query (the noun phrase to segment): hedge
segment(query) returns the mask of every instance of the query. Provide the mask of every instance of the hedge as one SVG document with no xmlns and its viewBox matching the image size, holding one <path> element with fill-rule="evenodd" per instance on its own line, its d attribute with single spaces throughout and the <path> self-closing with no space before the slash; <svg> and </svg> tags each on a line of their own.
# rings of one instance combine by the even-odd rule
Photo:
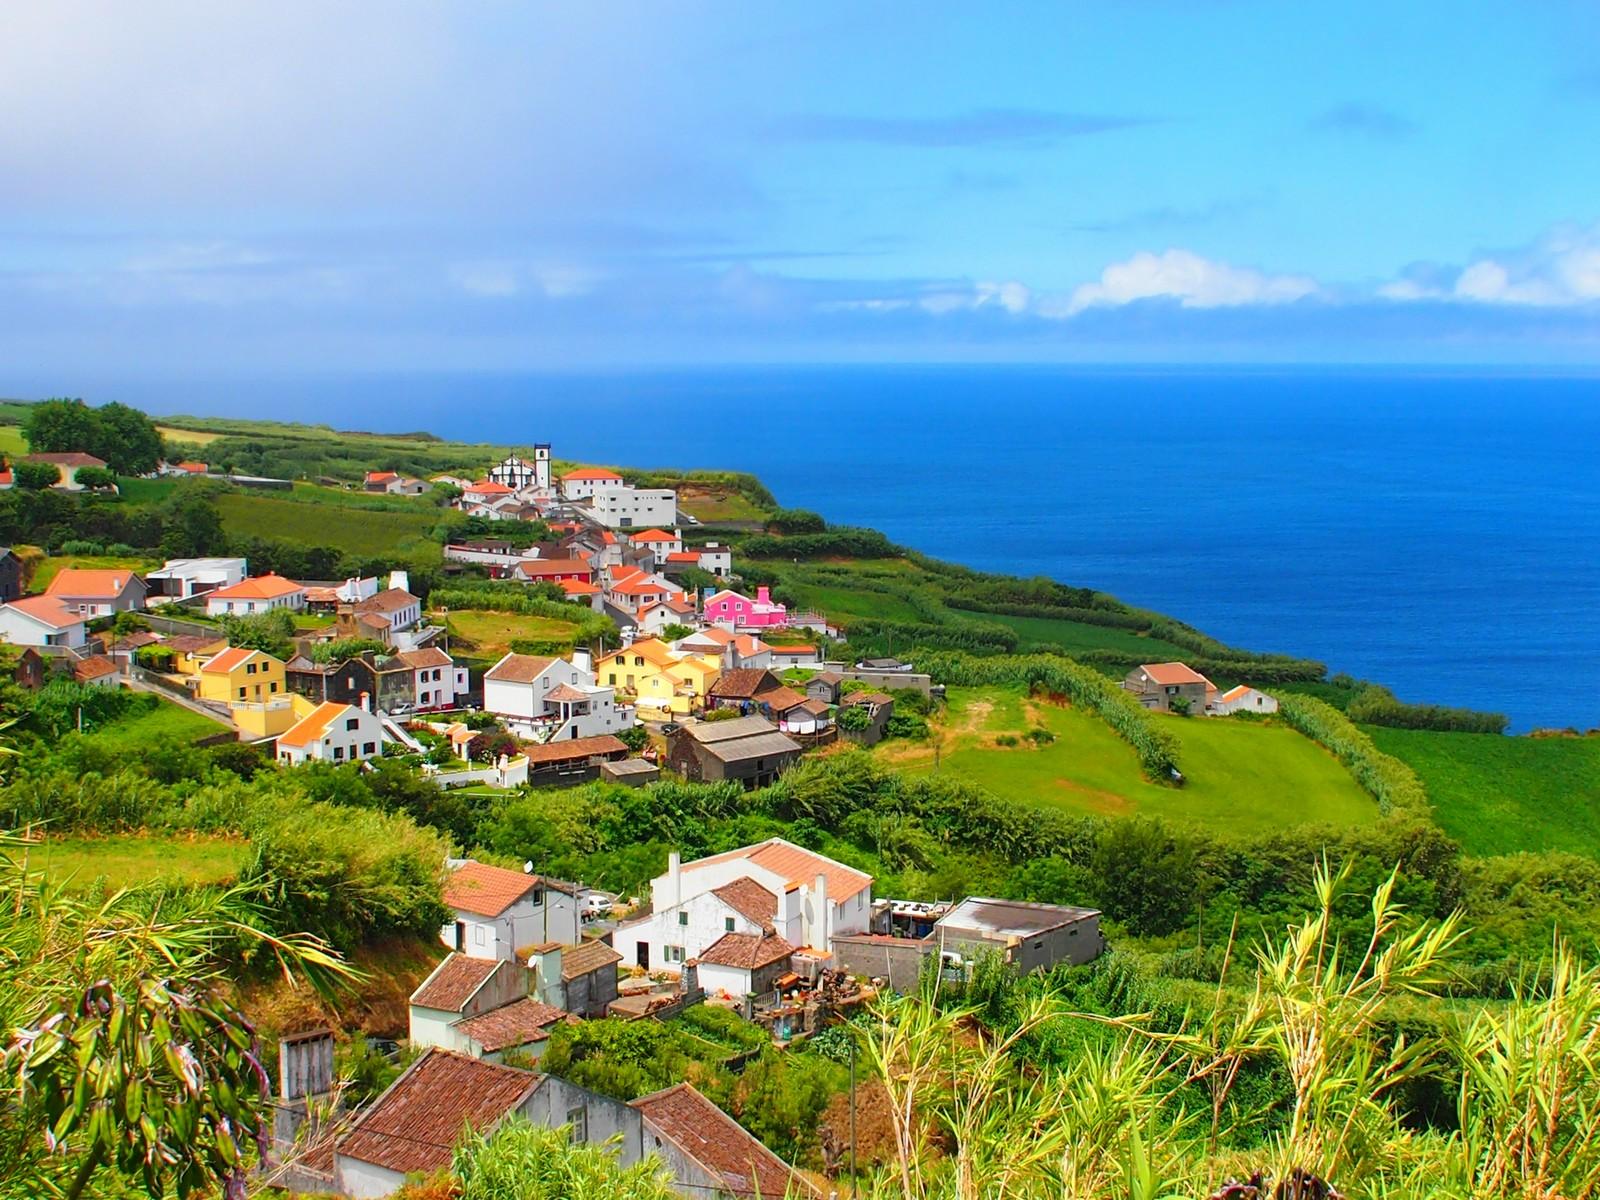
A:
<svg viewBox="0 0 1600 1200">
<path fill-rule="evenodd" d="M 1336 708 L 1316 698 L 1299 694 L 1285 694 L 1279 698 L 1279 715 L 1287 724 L 1331 751 L 1365 790 L 1376 799 L 1381 815 L 1404 814 L 1428 818 L 1431 810 L 1424 786 L 1415 771 L 1402 761 L 1380 751 L 1368 736 Z"/>
</svg>

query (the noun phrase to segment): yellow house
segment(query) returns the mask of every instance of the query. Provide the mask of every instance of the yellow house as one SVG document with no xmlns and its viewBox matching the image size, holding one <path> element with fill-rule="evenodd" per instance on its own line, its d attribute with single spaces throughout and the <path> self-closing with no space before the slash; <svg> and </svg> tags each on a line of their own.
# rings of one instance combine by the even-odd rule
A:
<svg viewBox="0 0 1600 1200">
<path fill-rule="evenodd" d="M 598 658 L 594 670 L 598 685 L 612 687 L 636 700 L 642 717 L 654 715 L 685 715 L 702 706 L 705 694 L 719 669 L 704 657 L 678 654 L 657 639 L 650 637 Z"/>
<path fill-rule="evenodd" d="M 248 703 L 259 704 L 286 696 L 287 690 L 284 662 L 262 651 L 240 647 L 230 647 L 205 662 L 198 671 L 198 694 L 200 699 L 221 703 Z"/>
<path fill-rule="evenodd" d="M 228 648 L 227 638 L 220 633 L 215 635 L 180 635 L 167 638 L 160 644 L 173 652 L 172 672 L 191 677 L 198 676 L 203 665 Z"/>
</svg>

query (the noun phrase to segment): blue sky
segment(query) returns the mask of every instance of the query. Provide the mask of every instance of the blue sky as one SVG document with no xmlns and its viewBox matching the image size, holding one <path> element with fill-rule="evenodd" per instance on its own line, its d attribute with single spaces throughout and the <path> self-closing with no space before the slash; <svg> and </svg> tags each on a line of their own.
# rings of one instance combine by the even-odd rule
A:
<svg viewBox="0 0 1600 1200">
<path fill-rule="evenodd" d="M 1208 0 L 1033 4 L 123 4 L 61 1 L 0 9 L 0 363 L 30 381 L 56 372 L 584 366 L 673 362 L 867 360 L 1390 362 L 1596 365 L 1600 351 L 1600 8 L 1590 3 L 1253 4 Z"/>
</svg>

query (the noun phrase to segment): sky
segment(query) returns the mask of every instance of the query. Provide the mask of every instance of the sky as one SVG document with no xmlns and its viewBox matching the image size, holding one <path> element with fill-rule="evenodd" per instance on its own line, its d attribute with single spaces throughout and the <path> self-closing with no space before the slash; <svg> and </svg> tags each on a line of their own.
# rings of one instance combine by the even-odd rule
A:
<svg viewBox="0 0 1600 1200">
<path fill-rule="evenodd" d="M 1552 0 L 1286 4 L 1207 0 L 1027 3 L 470 3 L 142 3 L 24 0 L 0 8 L 0 389 L 87 372 L 499 369 L 799 361 L 1486 363 L 1588 369 L 1600 364 L 1600 5 Z"/>
</svg>

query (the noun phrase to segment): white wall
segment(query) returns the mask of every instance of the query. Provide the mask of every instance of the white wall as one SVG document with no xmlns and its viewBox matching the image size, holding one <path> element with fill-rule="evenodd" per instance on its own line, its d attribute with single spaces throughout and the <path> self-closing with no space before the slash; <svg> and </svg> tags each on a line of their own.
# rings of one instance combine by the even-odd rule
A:
<svg viewBox="0 0 1600 1200">
<path fill-rule="evenodd" d="M 321 739 L 301 747 L 279 746 L 278 761 L 296 765 L 311 759 L 336 763 L 360 761 L 381 756 L 383 739 L 381 723 L 375 713 L 352 705 L 332 722 L 327 734 Z M 356 720 L 356 729 L 346 729 L 349 720 Z M 369 745 L 373 748 L 369 751 L 364 748 Z"/>
<path fill-rule="evenodd" d="M 655 912 L 639 925 L 618 931 L 613 940 L 624 943 L 616 946 L 628 965 L 636 964 L 639 943 L 646 943 L 649 948 L 650 970 L 678 971 L 687 959 L 696 958 L 728 932 L 759 934 L 762 927 L 708 891 L 686 898 L 682 904 Z M 669 960 L 666 955 L 667 947 L 682 947 L 683 957 Z M 775 912 L 768 918 L 782 931 Z M 731 994 L 743 994 L 730 988 Z M 727 928 L 730 920 L 734 929 Z"/>
<path fill-rule="evenodd" d="M 71 647 L 83 646 L 87 640 L 85 626 L 81 623 L 59 629 L 39 623 L 19 612 L 8 607 L 0 607 L 0 636 L 13 645 L 30 646 L 42 646 L 53 645 Z"/>
<path fill-rule="evenodd" d="M 511 959 L 519 948 L 548 941 L 558 941 L 565 945 L 577 945 L 581 936 L 581 918 L 575 898 L 550 888 L 542 888 L 541 903 L 536 905 L 530 896 L 522 900 L 497 917 L 486 917 L 457 910 L 453 923 L 441 927 L 440 940 L 448 947 L 456 949 L 456 921 L 465 925 L 465 943 L 459 948 L 462 953 L 477 958 Z M 549 900 L 547 915 L 543 899 Z"/>
<path fill-rule="evenodd" d="M 589 509 L 600 523 L 612 528 L 628 528 L 645 529 L 660 525 L 671 525 L 677 520 L 676 492 L 664 489 L 635 489 L 625 485 L 603 484 L 594 489 Z"/>
</svg>

